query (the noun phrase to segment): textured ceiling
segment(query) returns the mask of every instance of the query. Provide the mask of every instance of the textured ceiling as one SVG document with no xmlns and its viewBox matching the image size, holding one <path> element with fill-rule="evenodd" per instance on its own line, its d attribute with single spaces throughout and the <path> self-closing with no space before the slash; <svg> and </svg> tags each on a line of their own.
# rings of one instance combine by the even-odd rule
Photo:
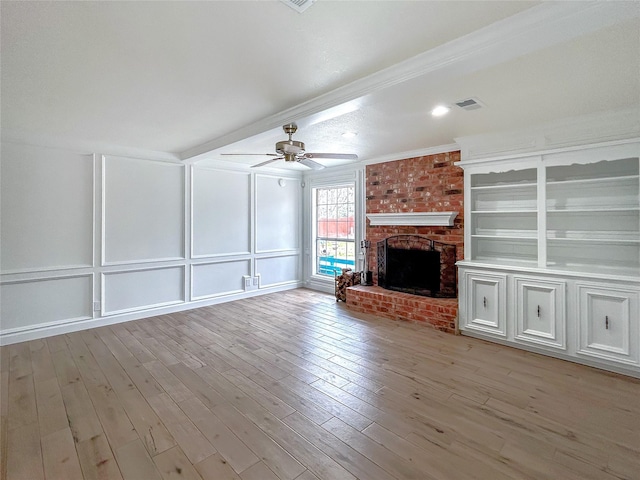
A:
<svg viewBox="0 0 640 480">
<path fill-rule="evenodd" d="M 86 145 L 107 150 L 122 148 L 173 154 L 177 157 L 218 158 L 220 152 L 266 153 L 272 151 L 274 141 L 285 138 L 279 125 L 295 119 L 301 128 L 294 138 L 305 141 L 308 150 L 356 153 L 363 159 L 449 144 L 458 136 L 529 125 L 551 119 L 640 104 L 640 26 L 635 2 L 613 2 L 633 13 L 598 25 L 576 25 L 574 34 L 546 43 L 522 39 L 523 48 L 517 49 L 517 32 L 509 30 L 509 23 L 546 7 L 538 2 L 334 1 L 319 0 L 301 15 L 278 1 L 228 2 L 1 2 L 1 99 L 3 140 L 17 138 Z M 447 48 L 450 43 L 466 45 L 469 51 L 422 74 L 357 90 L 349 88 L 386 71 L 385 79 L 393 79 L 396 66 Z M 454 109 L 448 117 L 433 119 L 427 112 L 438 102 L 450 103 L 470 96 L 479 97 L 487 107 L 472 113 Z M 503 48 L 472 49 L 480 31 L 489 33 L 496 21 L 496 31 L 509 32 Z M 233 157 L 231 161 L 248 164 L 263 161 L 258 157 Z M 358 135 L 349 141 L 339 136 L 345 130 L 356 130 Z"/>
</svg>

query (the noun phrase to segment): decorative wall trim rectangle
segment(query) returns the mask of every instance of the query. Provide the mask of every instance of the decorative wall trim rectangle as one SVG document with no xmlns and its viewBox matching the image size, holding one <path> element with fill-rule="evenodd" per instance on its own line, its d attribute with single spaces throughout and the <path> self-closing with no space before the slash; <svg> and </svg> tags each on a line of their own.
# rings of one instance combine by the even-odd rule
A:
<svg viewBox="0 0 640 480">
<path fill-rule="evenodd" d="M 188 214 L 185 218 L 189 218 L 189 223 L 187 243 L 189 245 L 190 253 L 192 259 L 211 258 L 222 256 L 245 255 L 251 255 L 251 249 L 252 235 L 251 228 L 252 224 L 253 212 L 249 211 L 246 224 L 248 236 L 247 241 L 248 250 L 244 251 L 213 253 L 211 252 L 195 254 L 197 241 L 196 238 L 196 230 L 194 227 L 196 224 L 196 196 L 195 192 L 196 188 L 196 172 L 214 172 L 222 174 L 238 175 L 247 179 L 248 209 L 251 210 L 252 193 L 252 176 L 251 172 L 229 170 L 222 168 L 217 168 L 210 166 L 192 165 L 188 172 L 189 182 L 187 203 L 189 208 Z"/>
<path fill-rule="evenodd" d="M 189 267 L 190 282 L 189 297 L 189 302 L 197 301 L 243 293 L 245 290 L 241 288 L 237 289 L 202 295 L 194 295 L 194 272 L 197 267 L 204 267 L 212 265 L 230 264 L 242 262 L 247 262 L 249 267 L 248 274 L 252 273 L 251 272 L 252 259 L 248 257 L 246 258 L 241 258 L 218 260 L 206 262 L 192 263 Z"/>
<path fill-rule="evenodd" d="M 183 304 L 187 302 L 185 292 L 183 292 L 181 299 L 172 300 L 119 309 L 113 310 L 107 310 L 106 278 L 110 276 L 133 273 L 153 271 L 178 269 L 182 271 L 183 285 L 186 278 L 186 265 L 181 264 L 177 265 L 161 266 L 147 268 L 139 268 L 106 272 L 101 273 L 100 280 L 101 293 L 100 298 L 101 306 L 100 317 L 123 314 L 159 308 L 179 304 Z"/>
<path fill-rule="evenodd" d="M 89 306 L 90 313 L 60 320 L 55 320 L 38 324 L 28 325 L 4 329 L 0 328 L 0 345 L 6 344 L 2 339 L 8 335 L 17 334 L 24 332 L 28 332 L 53 325 L 64 325 L 87 320 L 94 318 L 94 314 L 92 307 L 95 296 L 95 277 L 94 273 L 81 273 L 77 274 L 61 274 L 49 276 L 37 276 L 0 281 L 0 286 L 5 286 L 21 284 L 32 284 L 36 283 L 60 280 L 81 279 L 87 279 L 90 285 L 90 292 L 91 298 Z"/>
<path fill-rule="evenodd" d="M 366 214 L 371 226 L 387 225 L 402 226 L 453 226 L 456 217 L 459 212 L 450 211 L 445 212 L 420 212 L 378 213 Z"/>
<path fill-rule="evenodd" d="M 113 155 L 100 155 L 101 159 L 100 172 L 100 224 L 98 228 L 100 229 L 100 266 L 104 267 L 108 266 L 134 264 L 154 263 L 160 261 L 165 261 L 186 260 L 187 246 L 185 242 L 187 237 L 186 224 L 187 193 L 185 190 L 187 187 L 187 172 L 184 164 L 178 164 L 162 161 L 158 161 L 127 157 L 121 157 Z M 142 162 L 146 164 L 150 163 L 158 166 L 170 168 L 179 168 L 182 179 L 182 205 L 181 240 L 180 250 L 176 256 L 163 258 L 130 259 L 122 260 L 107 260 L 107 158 L 118 159 L 123 159 L 135 162 Z"/>
</svg>

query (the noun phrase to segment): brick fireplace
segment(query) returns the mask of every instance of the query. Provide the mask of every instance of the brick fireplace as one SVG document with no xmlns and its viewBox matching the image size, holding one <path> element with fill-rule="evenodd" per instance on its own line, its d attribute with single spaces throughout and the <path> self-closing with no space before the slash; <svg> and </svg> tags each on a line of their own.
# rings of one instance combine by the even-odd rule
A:
<svg viewBox="0 0 640 480">
<path fill-rule="evenodd" d="M 372 243 L 368 253 L 368 264 L 373 272 L 373 286 L 360 286 L 350 287 L 347 292 L 347 307 L 356 311 L 374 314 L 392 319 L 422 322 L 439 330 L 454 333 L 456 329 L 458 303 L 457 298 L 433 298 L 385 289 L 378 285 L 377 267 L 378 263 L 376 245 L 381 241 L 397 235 L 420 235 L 435 241 L 455 245 L 458 260 L 463 259 L 463 227 L 464 223 L 463 206 L 463 170 L 453 164 L 461 159 L 458 151 L 370 165 L 366 167 L 366 214 L 392 214 L 426 212 L 457 212 L 452 226 L 376 225 L 367 220 L 366 238 Z"/>
</svg>

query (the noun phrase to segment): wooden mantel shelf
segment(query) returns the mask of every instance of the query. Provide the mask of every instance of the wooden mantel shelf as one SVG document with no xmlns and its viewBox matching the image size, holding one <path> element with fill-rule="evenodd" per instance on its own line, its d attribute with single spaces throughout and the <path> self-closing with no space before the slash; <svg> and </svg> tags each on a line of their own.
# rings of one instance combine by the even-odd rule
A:
<svg viewBox="0 0 640 480">
<path fill-rule="evenodd" d="M 453 226 L 456 217 L 458 212 L 449 211 L 447 212 L 418 212 L 396 213 L 375 213 L 367 214 L 371 226 L 387 225 L 400 226 Z"/>
</svg>

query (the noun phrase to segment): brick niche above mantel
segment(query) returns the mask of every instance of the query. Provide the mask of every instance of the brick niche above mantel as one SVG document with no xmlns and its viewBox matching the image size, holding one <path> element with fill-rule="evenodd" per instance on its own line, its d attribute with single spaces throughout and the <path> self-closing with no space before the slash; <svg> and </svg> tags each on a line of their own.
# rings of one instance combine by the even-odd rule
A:
<svg viewBox="0 0 640 480">
<path fill-rule="evenodd" d="M 416 225 L 412 223 L 375 225 L 368 219 L 365 238 L 371 242 L 367 260 L 373 275 L 374 287 L 358 286 L 347 290 L 347 307 L 362 312 L 376 314 L 389 318 L 424 322 L 439 330 L 454 332 L 457 313 L 457 299 L 446 299 L 423 297 L 383 289 L 377 286 L 377 242 L 394 235 L 407 234 L 422 235 L 436 241 L 456 245 L 457 260 L 463 260 L 464 253 L 463 170 L 453 164 L 460 160 L 460 152 L 456 151 L 370 165 L 366 166 L 366 215 L 389 214 L 391 219 L 408 213 L 408 218 L 437 211 L 436 216 L 451 216 L 451 222 L 445 225 Z"/>
</svg>

